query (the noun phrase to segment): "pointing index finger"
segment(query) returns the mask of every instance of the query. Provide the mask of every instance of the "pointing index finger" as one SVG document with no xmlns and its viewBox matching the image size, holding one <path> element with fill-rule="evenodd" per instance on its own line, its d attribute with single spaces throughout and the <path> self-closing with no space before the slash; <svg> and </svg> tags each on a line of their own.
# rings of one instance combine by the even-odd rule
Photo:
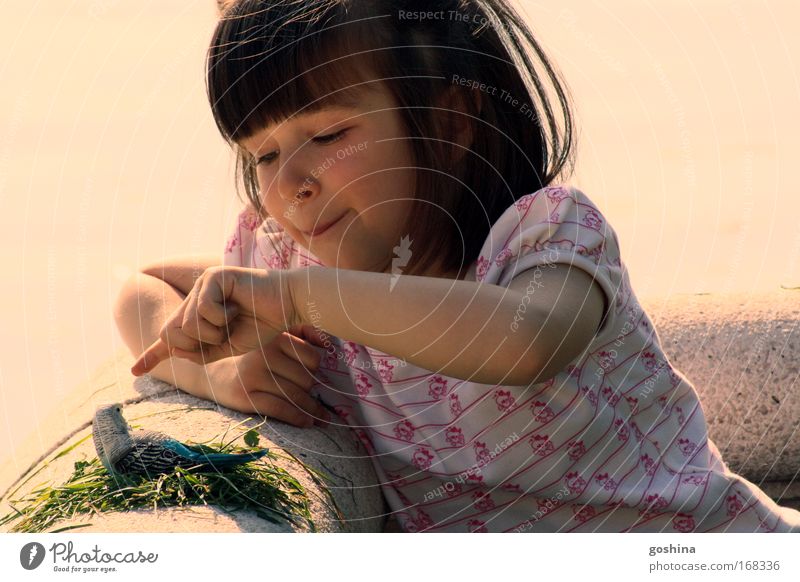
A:
<svg viewBox="0 0 800 582">
<path fill-rule="evenodd" d="M 131 373 L 135 376 L 140 376 L 150 371 L 154 368 L 162 361 L 170 358 L 170 352 L 167 345 L 159 337 L 154 343 L 145 350 L 131 368 Z"/>
</svg>

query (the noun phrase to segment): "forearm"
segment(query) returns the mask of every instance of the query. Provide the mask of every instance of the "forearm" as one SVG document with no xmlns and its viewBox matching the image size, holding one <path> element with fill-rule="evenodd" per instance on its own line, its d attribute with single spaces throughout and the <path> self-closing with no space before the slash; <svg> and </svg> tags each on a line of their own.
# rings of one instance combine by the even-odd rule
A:
<svg viewBox="0 0 800 582">
<path fill-rule="evenodd" d="M 181 305 L 186 294 L 160 279 L 142 272 L 127 281 L 117 299 L 114 309 L 115 320 L 123 340 L 134 356 L 138 356 L 158 338 L 161 327 L 168 317 Z M 171 358 L 160 363 L 149 373 L 154 377 L 174 385 L 198 397 L 210 399 L 210 388 L 206 367 L 181 358 Z"/>
<path fill-rule="evenodd" d="M 420 276 L 398 276 L 394 288 L 390 287 L 392 275 L 321 267 L 289 270 L 289 287 L 301 322 L 315 326 L 334 336 L 361 344 L 405 360 L 417 366 L 453 377 L 486 384 L 529 385 L 538 370 L 542 340 L 536 340 L 530 326 L 522 326 L 515 332 L 509 327 L 521 303 L 520 293 L 495 285 Z"/>
</svg>

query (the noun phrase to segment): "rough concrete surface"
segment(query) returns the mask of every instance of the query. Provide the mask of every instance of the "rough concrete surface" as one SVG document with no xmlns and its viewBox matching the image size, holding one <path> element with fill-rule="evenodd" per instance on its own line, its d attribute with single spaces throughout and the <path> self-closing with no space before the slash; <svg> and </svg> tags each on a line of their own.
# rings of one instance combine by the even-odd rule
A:
<svg viewBox="0 0 800 582">
<path fill-rule="evenodd" d="M 247 427 L 260 423 L 257 416 L 241 414 L 189 395 L 164 382 L 148 377 L 136 379 L 128 372 L 135 359 L 121 351 L 117 356 L 100 368 L 94 377 L 70 394 L 54 415 L 43 424 L 38 434 L 14 453 L 14 465 L 9 464 L 0 469 L 0 494 L 4 492 L 23 476 L 31 466 L 39 467 L 56 453 L 90 434 L 92 416 L 97 405 L 110 402 L 124 403 L 123 413 L 130 424 L 152 430 L 162 431 L 184 441 L 203 442 L 222 435 L 227 429 L 248 418 Z M 375 532 L 383 530 L 386 514 L 383 498 L 371 463 L 360 443 L 349 429 L 339 426 L 299 428 L 277 421 L 269 421 L 258 429 L 262 437 L 260 445 L 288 458 L 277 460 L 276 464 L 291 473 L 309 493 L 312 517 L 319 532 Z M 245 511 L 231 515 L 215 508 L 195 507 L 188 509 L 176 508 L 82 517 L 60 523 L 54 527 L 91 523 L 90 527 L 72 530 L 76 532 L 165 532 L 242 531 L 251 532 L 306 531 L 290 525 L 277 525 Z M 74 461 L 96 457 L 94 446 L 90 438 L 65 456 L 51 462 L 11 497 L 19 498 L 21 494 L 44 482 L 61 483 L 73 473 Z M 291 454 L 332 479 L 327 486 L 345 520 L 338 519 L 323 491 L 300 464 L 291 459 Z M 11 510 L 4 495 L 0 508 L 2 516 Z"/>
</svg>

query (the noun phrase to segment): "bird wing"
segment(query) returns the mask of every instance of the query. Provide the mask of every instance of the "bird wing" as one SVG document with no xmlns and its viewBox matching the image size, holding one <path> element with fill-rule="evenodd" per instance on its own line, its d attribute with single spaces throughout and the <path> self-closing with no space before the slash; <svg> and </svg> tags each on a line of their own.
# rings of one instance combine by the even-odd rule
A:
<svg viewBox="0 0 800 582">
<path fill-rule="evenodd" d="M 197 451 L 165 434 L 154 431 L 134 431 L 131 436 L 132 442 L 132 447 L 129 453 L 115 465 L 119 472 L 133 472 L 143 474 L 167 473 L 173 471 L 176 466 L 187 468 L 201 466 L 210 467 L 220 470 L 259 459 L 267 454 L 268 449 L 262 449 L 254 452 L 234 454 L 218 453 L 208 453 Z"/>
<path fill-rule="evenodd" d="M 151 440 L 138 435 L 133 438 L 133 444 L 128 454 L 118 461 L 115 467 L 121 473 L 158 474 L 172 472 L 176 466 L 187 467 L 195 466 L 199 463 L 191 458 L 184 457 L 165 445 L 165 440 Z"/>
</svg>

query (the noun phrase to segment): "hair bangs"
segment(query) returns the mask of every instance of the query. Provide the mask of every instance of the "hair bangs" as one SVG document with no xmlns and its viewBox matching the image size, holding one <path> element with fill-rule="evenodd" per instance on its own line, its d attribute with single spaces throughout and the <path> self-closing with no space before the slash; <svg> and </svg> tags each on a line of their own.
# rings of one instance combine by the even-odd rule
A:
<svg viewBox="0 0 800 582">
<path fill-rule="evenodd" d="M 354 40 L 372 38 L 364 21 L 352 20 L 353 14 L 345 14 L 343 2 L 329 2 L 314 10 L 298 14 L 295 7 L 304 3 L 274 3 L 265 7 L 265 3 L 244 1 L 234 5 L 223 16 L 215 29 L 207 60 L 207 90 L 214 118 L 220 132 L 229 143 L 236 143 L 271 125 L 280 123 L 296 115 L 309 113 L 331 106 L 354 106 L 359 95 L 374 88 L 372 71 L 381 69 L 374 63 L 377 51 Z"/>
</svg>

